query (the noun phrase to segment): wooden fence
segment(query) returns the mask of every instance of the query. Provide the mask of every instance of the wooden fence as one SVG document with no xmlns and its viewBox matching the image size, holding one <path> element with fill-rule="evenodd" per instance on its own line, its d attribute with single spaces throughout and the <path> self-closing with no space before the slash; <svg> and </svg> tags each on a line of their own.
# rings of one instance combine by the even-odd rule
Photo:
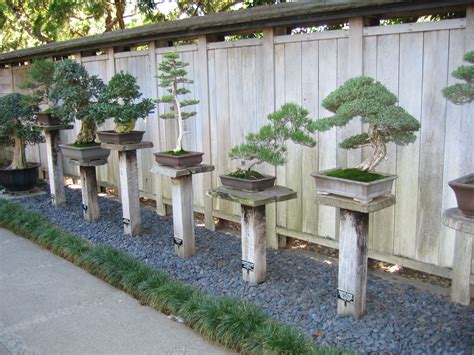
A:
<svg viewBox="0 0 474 355">
<path fill-rule="evenodd" d="M 227 155 L 229 148 L 243 141 L 244 136 L 264 124 L 266 115 L 286 102 L 293 101 L 306 107 L 314 119 L 330 114 L 321 107 L 321 101 L 348 78 L 362 74 L 374 77 L 398 95 L 401 105 L 422 123 L 416 143 L 403 147 L 389 145 L 387 158 L 377 170 L 400 175 L 394 189 L 397 201 L 395 206 L 373 214 L 370 220 L 369 257 L 448 277 L 452 264 L 454 245 L 454 232 L 441 224 L 441 216 L 444 209 L 455 205 L 454 195 L 447 185 L 448 181 L 474 170 L 474 134 L 473 105 L 461 107 L 448 103 L 441 93 L 442 88 L 456 81 L 449 74 L 462 63 L 463 52 L 474 49 L 474 8 L 469 6 L 466 18 L 440 21 L 364 28 L 362 18 L 352 18 L 350 29 L 292 35 L 280 35 L 273 29 L 265 29 L 263 39 L 251 39 L 232 42 L 212 42 L 204 35 L 198 37 L 197 44 L 178 47 L 183 60 L 190 63 L 189 72 L 194 81 L 190 88 L 192 97 L 200 100 L 197 116 L 186 121 L 185 150 L 205 151 L 205 162 L 215 165 L 216 171 L 207 177 L 201 175 L 194 177 L 195 210 L 205 213 L 207 226 L 211 226 L 212 216 L 238 221 L 239 207 L 232 203 L 207 197 L 206 191 L 219 185 L 219 175 L 237 167 L 238 162 L 230 160 Z M 361 131 L 362 123 L 354 122 L 347 126 L 316 135 L 318 146 L 311 149 L 290 144 L 287 165 L 276 170 L 278 184 L 287 186 L 297 191 L 298 199 L 267 208 L 269 246 L 278 247 L 277 235 L 293 237 L 336 248 L 338 244 L 336 209 L 316 205 L 314 201 L 315 187 L 310 172 L 340 166 L 354 166 L 369 153 L 364 150 L 344 151 L 337 144 L 349 135 Z M 158 98 L 164 90 L 158 86 L 157 66 L 165 52 L 174 50 L 152 41 L 146 50 L 116 53 L 111 48 L 102 55 L 86 57 L 75 53 L 75 58 L 83 64 L 91 74 L 96 74 L 106 81 L 115 73 L 124 70 L 136 76 L 145 97 Z M 149 173 L 154 161 L 153 152 L 172 148 L 176 134 L 174 122 L 159 119 L 157 115 L 167 109 L 160 105 L 157 111 L 137 124 L 137 129 L 146 130 L 145 139 L 153 142 L 155 148 L 139 151 L 139 185 L 143 196 L 156 199 L 158 213 L 163 214 L 171 200 L 169 179 Z M 0 69 L 0 95 L 18 90 L 17 85 L 24 77 L 27 66 L 15 66 Z M 99 180 L 110 185 L 118 184 L 118 167 L 116 153 L 112 152 L 108 165 L 98 168 Z M 28 148 L 29 160 L 41 162 L 46 170 L 46 148 L 41 145 Z M 62 132 L 61 142 L 71 142 L 78 129 L 77 124 L 75 130 Z M 77 169 L 65 163 L 66 174 L 78 175 Z M 112 122 L 107 122 L 102 128 L 112 128 Z M 265 171 L 275 173 L 272 167 L 264 167 Z"/>
</svg>

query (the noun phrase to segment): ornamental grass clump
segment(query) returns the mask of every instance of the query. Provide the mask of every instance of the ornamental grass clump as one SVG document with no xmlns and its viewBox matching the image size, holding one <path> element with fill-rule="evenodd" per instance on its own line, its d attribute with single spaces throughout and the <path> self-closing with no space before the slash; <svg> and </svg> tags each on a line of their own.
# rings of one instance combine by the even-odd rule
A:
<svg viewBox="0 0 474 355">
<path fill-rule="evenodd" d="M 164 59 L 159 65 L 159 69 L 161 73 L 158 77 L 160 80 L 160 86 L 167 89 L 169 94 L 165 95 L 158 99 L 159 103 L 170 103 L 171 113 L 159 114 L 162 119 L 176 119 L 178 126 L 178 134 L 175 147 L 171 153 L 178 156 L 183 154 L 182 141 L 185 133 L 184 130 L 183 121 L 196 115 L 196 111 L 182 111 L 184 107 L 198 104 L 199 100 L 187 99 L 179 100 L 179 96 L 189 94 L 191 91 L 183 85 L 188 84 L 192 84 L 193 80 L 187 78 L 187 70 L 184 68 L 190 64 L 180 60 L 177 52 L 164 53 Z"/>
<path fill-rule="evenodd" d="M 5 144 L 13 146 L 13 158 L 7 169 L 24 169 L 28 167 L 25 150 L 27 144 L 36 144 L 44 141 L 40 132 L 34 130 L 34 126 L 38 124 L 34 114 L 34 107 L 30 106 L 27 96 L 17 93 L 13 93 L 0 97 L 0 135 L 1 139 Z"/>
<path fill-rule="evenodd" d="M 471 103 L 474 99 L 474 65 L 465 65 L 461 65 L 456 69 L 452 72 L 452 76 L 458 79 L 465 81 L 465 83 L 457 83 L 453 85 L 447 87 L 443 89 L 443 93 L 446 98 L 453 103 L 458 105 L 462 105 Z M 463 60 L 471 64 L 474 64 L 474 50 L 469 52 L 465 53 Z"/>
<path fill-rule="evenodd" d="M 49 98 L 53 83 L 55 67 L 55 62 L 48 59 L 40 59 L 32 62 L 27 71 L 27 77 L 24 81 L 20 83 L 19 88 L 32 91 L 27 97 L 30 105 L 32 106 L 47 107 L 46 112 L 50 111 Z"/>
<path fill-rule="evenodd" d="M 335 114 L 315 121 L 310 128 L 320 131 L 327 131 L 334 127 L 341 127 L 346 125 L 355 118 L 360 117 L 362 122 L 368 124 L 368 132 L 354 135 L 340 143 L 340 147 L 344 149 L 354 149 L 368 146 L 372 148 L 372 154 L 357 167 L 363 171 L 372 171 L 386 156 L 386 144 L 392 142 L 398 145 L 408 145 L 416 140 L 415 132 L 419 130 L 420 124 L 416 119 L 397 104 L 398 98 L 383 85 L 372 78 L 362 76 L 347 80 L 344 84 L 328 95 L 322 102 L 323 107 Z"/>
<path fill-rule="evenodd" d="M 294 103 L 286 103 L 277 111 L 272 113 L 267 116 L 271 123 L 263 126 L 257 133 L 249 133 L 246 137 L 246 143 L 233 147 L 228 154 L 231 159 L 238 159 L 242 160 L 242 168 L 228 175 L 235 177 L 249 179 L 258 179 L 263 176 L 252 169 L 257 165 L 266 162 L 274 166 L 280 166 L 286 163 L 287 143 L 288 139 L 295 143 L 309 147 L 315 146 L 316 142 L 309 134 L 315 131 L 312 127 L 314 123 L 308 116 L 308 111 Z"/>
<path fill-rule="evenodd" d="M 110 80 L 104 90 L 102 98 L 100 108 L 105 116 L 113 118 L 115 123 L 114 131 L 117 133 L 129 133 L 134 129 L 137 119 L 144 118 L 153 111 L 155 105 L 151 99 L 146 98 L 139 101 L 142 94 L 139 86 L 136 82 L 136 78 L 130 74 L 122 71 L 114 75 Z"/>
</svg>

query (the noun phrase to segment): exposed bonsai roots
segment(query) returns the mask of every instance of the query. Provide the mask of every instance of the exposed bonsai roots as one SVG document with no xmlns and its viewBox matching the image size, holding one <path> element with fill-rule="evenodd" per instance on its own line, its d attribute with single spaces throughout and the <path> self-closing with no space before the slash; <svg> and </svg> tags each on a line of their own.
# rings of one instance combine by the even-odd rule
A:
<svg viewBox="0 0 474 355">
<path fill-rule="evenodd" d="M 132 119 L 130 122 L 126 123 L 116 123 L 114 130 L 114 132 L 119 133 L 128 133 L 132 131 L 135 127 L 136 123 L 136 119 Z"/>
<path fill-rule="evenodd" d="M 14 139 L 14 147 L 13 158 L 11 163 L 8 168 L 12 170 L 17 169 L 23 169 L 27 167 L 26 159 L 25 148 L 26 145 L 24 140 L 20 138 L 16 137 Z"/>
<path fill-rule="evenodd" d="M 386 155 L 386 146 L 384 138 L 380 133 L 380 132 L 375 125 L 370 125 L 368 132 L 368 138 L 370 145 L 374 148 L 372 154 L 363 162 L 357 167 L 363 171 L 370 171 L 374 169 Z"/>
<path fill-rule="evenodd" d="M 95 122 L 91 120 L 82 120 L 81 123 L 81 128 L 79 133 L 74 144 L 86 144 L 91 143 L 95 141 L 97 127 Z"/>
</svg>

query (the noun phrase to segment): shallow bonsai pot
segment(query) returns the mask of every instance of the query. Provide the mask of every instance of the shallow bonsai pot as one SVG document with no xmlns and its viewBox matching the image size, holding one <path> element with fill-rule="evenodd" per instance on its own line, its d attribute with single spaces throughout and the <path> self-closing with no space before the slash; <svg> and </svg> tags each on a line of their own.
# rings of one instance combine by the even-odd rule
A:
<svg viewBox="0 0 474 355">
<path fill-rule="evenodd" d="M 61 125 L 61 121 L 56 117 L 54 117 L 51 113 L 47 112 L 36 112 L 35 114 L 37 118 L 39 124 L 45 126 L 52 126 Z"/>
<path fill-rule="evenodd" d="M 4 187 L 7 191 L 24 191 L 31 190 L 37 184 L 39 176 L 39 171 L 40 163 L 27 163 L 28 167 L 23 169 L 7 169 L 7 166 L 0 167 L 0 185 Z"/>
<path fill-rule="evenodd" d="M 179 156 L 175 156 L 168 154 L 165 152 L 157 152 L 159 153 L 154 153 L 156 162 L 161 165 L 167 166 L 175 168 L 183 168 L 196 165 L 202 163 L 202 156 L 205 154 L 201 152 L 187 152 L 187 154 Z"/>
<path fill-rule="evenodd" d="M 399 176 L 388 174 L 384 174 L 385 178 L 369 182 L 362 182 L 351 180 L 328 176 L 326 174 L 339 169 L 332 169 L 310 174 L 315 178 L 316 188 L 316 193 L 325 195 L 330 194 L 351 198 L 362 203 L 368 203 L 377 197 L 383 196 L 391 193 L 393 182 Z"/>
<path fill-rule="evenodd" d="M 453 190 L 455 194 L 459 210 L 468 218 L 474 218 L 474 185 L 464 183 L 469 180 L 474 179 L 474 173 L 472 173 L 451 181 L 447 183 Z"/>
<path fill-rule="evenodd" d="M 96 160 L 107 159 L 111 151 L 108 149 L 101 148 L 100 144 L 84 147 L 76 147 L 72 145 L 59 145 L 59 146 L 64 157 L 82 162 L 86 162 Z"/>
<path fill-rule="evenodd" d="M 119 145 L 139 143 L 142 141 L 145 131 L 133 131 L 126 133 L 118 133 L 112 130 L 108 130 L 102 131 L 97 132 L 97 136 L 102 143 L 116 144 Z"/>
<path fill-rule="evenodd" d="M 224 186 L 240 190 L 252 192 L 264 190 L 273 187 L 276 179 L 276 176 L 262 175 L 263 177 L 259 179 L 255 179 L 253 180 L 234 177 L 227 175 L 220 175 L 221 182 Z"/>
</svg>

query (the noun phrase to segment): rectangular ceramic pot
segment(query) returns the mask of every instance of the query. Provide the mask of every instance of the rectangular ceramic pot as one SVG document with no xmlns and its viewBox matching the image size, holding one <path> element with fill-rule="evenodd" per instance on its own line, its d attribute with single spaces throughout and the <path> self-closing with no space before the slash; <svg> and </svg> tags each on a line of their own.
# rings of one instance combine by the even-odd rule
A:
<svg viewBox="0 0 474 355">
<path fill-rule="evenodd" d="M 161 165 L 167 166 L 175 168 L 184 168 L 200 164 L 202 161 L 202 156 L 205 154 L 201 152 L 187 152 L 187 154 L 180 156 L 176 156 L 170 155 L 165 152 L 160 152 L 158 153 L 154 153 L 156 162 Z"/>
<path fill-rule="evenodd" d="M 37 118 L 39 124 L 45 126 L 52 126 L 61 125 L 61 121 L 57 118 L 53 116 L 52 115 L 52 114 L 48 112 L 36 112 L 35 114 Z"/>
<path fill-rule="evenodd" d="M 339 169 L 331 169 L 311 174 L 315 179 L 317 194 L 332 194 L 351 198 L 362 203 L 368 203 L 377 197 L 386 195 L 391 193 L 393 182 L 399 176 L 388 174 L 384 174 L 385 178 L 369 182 L 361 182 L 324 175 L 331 172 Z"/>
<path fill-rule="evenodd" d="M 100 131 L 96 133 L 101 143 L 105 143 L 121 145 L 139 143 L 142 141 L 145 131 L 134 131 L 127 133 L 117 133 L 112 130 L 108 130 L 104 131 Z"/>
<path fill-rule="evenodd" d="M 464 183 L 469 180 L 474 179 L 474 173 L 472 173 L 451 181 L 447 183 L 453 190 L 455 194 L 459 210 L 468 218 L 474 218 L 474 185 Z"/>
<path fill-rule="evenodd" d="M 227 175 L 220 175 L 221 182 L 224 186 L 240 190 L 252 192 L 264 190 L 273 187 L 276 179 L 276 177 L 267 175 L 263 175 L 263 178 L 253 180 L 234 177 Z"/>
<path fill-rule="evenodd" d="M 59 145 L 59 146 L 64 157 L 82 162 L 87 162 L 95 160 L 106 160 L 110 154 L 110 150 L 102 148 L 100 145 L 96 145 L 88 147 L 75 147 L 72 145 Z"/>
</svg>

